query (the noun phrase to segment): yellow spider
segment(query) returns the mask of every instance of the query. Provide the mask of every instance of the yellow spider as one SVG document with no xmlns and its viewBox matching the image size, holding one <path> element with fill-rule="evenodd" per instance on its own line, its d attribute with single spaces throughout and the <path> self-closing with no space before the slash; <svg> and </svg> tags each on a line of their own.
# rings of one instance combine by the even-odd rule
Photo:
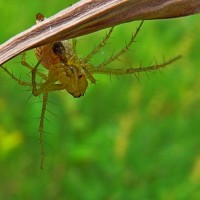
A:
<svg viewBox="0 0 200 200">
<path fill-rule="evenodd" d="M 32 86 L 32 93 L 34 96 L 43 95 L 42 111 L 41 112 L 39 130 L 40 135 L 41 153 L 41 169 L 43 168 L 44 156 L 44 123 L 46 107 L 48 99 L 48 94 L 52 91 L 65 90 L 73 96 L 77 98 L 83 96 L 88 86 L 88 81 L 95 84 L 95 79 L 92 75 L 97 74 L 123 75 L 156 70 L 164 67 L 170 64 L 180 58 L 180 55 L 166 62 L 159 64 L 154 65 L 144 68 L 138 67 L 140 68 L 115 69 L 105 67 L 118 58 L 128 50 L 134 41 L 141 28 L 143 21 L 142 21 L 136 31 L 132 36 L 128 44 L 118 52 L 114 55 L 97 66 L 93 66 L 90 62 L 92 56 L 99 52 L 100 49 L 105 45 L 109 38 L 114 28 L 111 28 L 104 38 L 101 43 L 97 46 L 84 58 L 79 58 L 76 52 L 76 39 L 72 39 L 72 42 L 68 41 L 67 40 L 49 44 L 35 48 L 35 54 L 37 58 L 38 62 L 34 67 L 28 64 L 25 60 L 25 52 L 20 63 L 31 71 L 32 75 L 32 81 L 29 83 L 18 79 L 3 66 L 0 67 L 13 79 L 23 86 Z M 39 23 L 46 18 L 40 13 L 36 15 L 36 22 Z M 38 69 L 40 63 L 47 70 L 48 74 L 41 73 Z M 36 75 L 42 79 L 42 82 L 38 83 L 36 81 Z"/>
</svg>

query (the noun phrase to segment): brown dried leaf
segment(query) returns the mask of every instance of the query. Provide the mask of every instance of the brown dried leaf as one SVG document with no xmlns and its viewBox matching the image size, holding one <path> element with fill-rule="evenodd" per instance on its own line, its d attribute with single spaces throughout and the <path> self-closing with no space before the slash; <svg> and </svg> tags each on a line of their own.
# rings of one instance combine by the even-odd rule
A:
<svg viewBox="0 0 200 200">
<path fill-rule="evenodd" d="M 178 17 L 190 15 L 200 12 L 200 0 L 83 0 L 66 9 L 49 18 L 43 22 L 38 24 L 19 34 L 9 40 L 0 46 L 0 65 L 17 55 L 26 50 L 49 43 L 57 41 L 71 38 L 83 35 L 123 23 L 129 22 L 135 20 L 140 20 L 161 19 Z"/>
</svg>

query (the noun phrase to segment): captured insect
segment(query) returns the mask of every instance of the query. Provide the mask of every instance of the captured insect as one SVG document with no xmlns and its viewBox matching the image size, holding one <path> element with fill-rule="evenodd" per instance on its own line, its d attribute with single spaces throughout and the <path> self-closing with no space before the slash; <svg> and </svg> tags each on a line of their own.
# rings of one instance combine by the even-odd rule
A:
<svg viewBox="0 0 200 200">
<path fill-rule="evenodd" d="M 76 52 L 76 46 L 77 42 L 76 39 L 62 41 L 53 43 L 38 47 L 34 49 L 38 61 L 35 66 L 32 66 L 26 62 L 25 53 L 23 53 L 21 64 L 25 67 L 31 71 L 31 82 L 26 82 L 21 80 L 16 77 L 3 66 L 0 67 L 14 80 L 19 84 L 23 86 L 30 86 L 32 89 L 32 94 L 36 96 L 43 95 L 42 108 L 40 118 L 39 131 L 40 135 L 41 155 L 41 169 L 43 168 L 44 158 L 44 122 L 46 109 L 48 100 L 48 96 L 49 92 L 53 91 L 66 90 L 68 93 L 77 98 L 83 96 L 88 86 L 88 82 L 95 84 L 94 74 L 122 75 L 151 71 L 157 70 L 166 66 L 172 63 L 181 57 L 178 56 L 161 64 L 157 64 L 143 68 L 141 67 L 137 68 L 119 69 L 108 68 L 107 66 L 112 62 L 119 58 L 122 55 L 127 52 L 134 41 L 140 30 L 143 23 L 143 20 L 130 39 L 130 41 L 119 51 L 103 62 L 97 66 L 93 66 L 90 61 L 92 57 L 100 51 L 106 44 L 112 33 L 113 29 L 112 27 L 103 39 L 86 57 L 82 58 L 79 57 Z M 36 16 L 36 23 L 40 23 L 42 21 L 46 19 L 42 14 L 38 13 Z M 46 69 L 45 73 L 38 70 L 39 65 L 41 65 Z M 38 82 L 37 80 L 38 76 L 42 80 Z"/>
</svg>

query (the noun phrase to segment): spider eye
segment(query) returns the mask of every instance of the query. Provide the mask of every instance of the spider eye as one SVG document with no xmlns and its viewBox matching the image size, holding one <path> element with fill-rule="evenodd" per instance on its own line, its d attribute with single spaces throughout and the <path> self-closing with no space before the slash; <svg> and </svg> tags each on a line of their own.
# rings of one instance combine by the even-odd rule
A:
<svg viewBox="0 0 200 200">
<path fill-rule="evenodd" d="M 66 50 L 65 52 L 65 48 L 61 42 L 56 42 L 58 43 L 54 43 L 53 48 L 53 52 L 57 55 L 61 56 L 61 55 L 65 54 Z"/>
</svg>

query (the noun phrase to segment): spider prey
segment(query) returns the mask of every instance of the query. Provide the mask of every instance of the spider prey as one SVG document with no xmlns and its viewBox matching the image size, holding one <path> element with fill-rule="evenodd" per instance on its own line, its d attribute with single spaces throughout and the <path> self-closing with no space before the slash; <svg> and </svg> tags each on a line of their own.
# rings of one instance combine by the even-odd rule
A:
<svg viewBox="0 0 200 200">
<path fill-rule="evenodd" d="M 10 76 L 21 85 L 26 86 L 31 86 L 32 90 L 32 93 L 34 96 L 43 95 L 42 111 L 41 112 L 39 128 L 41 149 L 41 168 L 43 168 L 44 156 L 44 123 L 46 107 L 48 99 L 48 95 L 50 91 L 65 90 L 73 96 L 77 98 L 83 96 L 88 86 L 88 81 L 95 84 L 95 79 L 92 74 L 98 74 L 121 75 L 130 74 L 155 70 L 162 68 L 170 64 L 180 58 L 180 56 L 174 58 L 168 61 L 161 64 L 157 64 L 144 68 L 138 67 L 140 68 L 117 69 L 107 68 L 106 66 L 118 58 L 128 50 L 134 41 L 144 21 L 142 21 L 136 31 L 132 36 L 128 44 L 118 52 L 97 66 L 93 66 L 90 62 L 90 59 L 105 45 L 111 34 L 114 28 L 111 28 L 104 38 L 101 43 L 97 46 L 84 58 L 79 58 L 76 52 L 76 39 L 72 39 L 72 42 L 66 40 L 49 44 L 35 48 L 35 54 L 37 58 L 38 62 L 34 67 L 28 64 L 25 60 L 25 52 L 20 63 L 31 71 L 32 75 L 32 81 L 29 83 L 18 79 L 3 66 L 0 67 Z M 36 22 L 39 23 L 46 18 L 40 13 L 36 15 Z M 47 71 L 47 75 L 39 71 L 37 67 L 41 64 Z M 37 84 L 36 77 L 40 77 L 42 81 Z"/>
</svg>

